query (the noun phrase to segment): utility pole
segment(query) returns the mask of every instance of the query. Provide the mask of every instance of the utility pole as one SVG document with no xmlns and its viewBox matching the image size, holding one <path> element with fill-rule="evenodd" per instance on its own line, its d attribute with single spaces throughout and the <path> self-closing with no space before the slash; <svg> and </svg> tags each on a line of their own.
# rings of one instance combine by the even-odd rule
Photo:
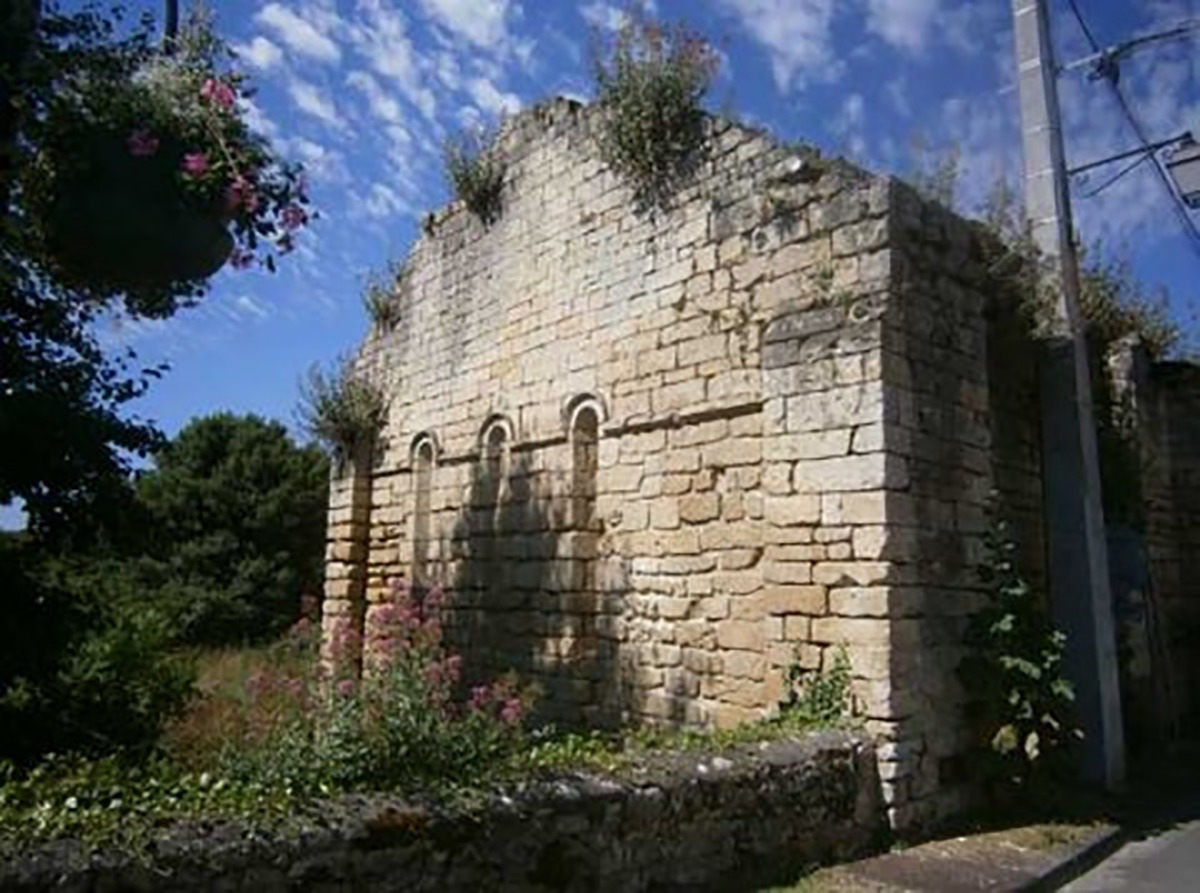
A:
<svg viewBox="0 0 1200 893">
<path fill-rule="evenodd" d="M 1046 0 L 1012 0 L 1025 177 L 1025 208 L 1035 243 L 1047 262 L 1056 287 L 1052 326 L 1043 349 L 1040 374 L 1043 463 L 1043 495 L 1047 537 L 1048 578 L 1055 622 L 1067 635 L 1066 670 L 1075 687 L 1082 728 L 1085 778 L 1113 790 L 1121 785 L 1124 777 L 1124 742 L 1115 637 L 1088 352 L 1081 319 L 1079 266 L 1074 241 L 1057 87 L 1057 81 Z"/>
</svg>

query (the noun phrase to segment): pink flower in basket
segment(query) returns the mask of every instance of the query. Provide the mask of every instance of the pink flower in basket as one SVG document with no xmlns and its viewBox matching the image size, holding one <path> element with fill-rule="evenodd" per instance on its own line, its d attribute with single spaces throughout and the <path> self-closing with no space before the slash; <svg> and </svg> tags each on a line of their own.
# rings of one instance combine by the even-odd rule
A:
<svg viewBox="0 0 1200 893">
<path fill-rule="evenodd" d="M 226 83 L 218 79 L 210 78 L 205 81 L 200 90 L 200 96 L 204 101 L 209 102 L 225 110 L 232 108 L 236 100 L 236 92 Z"/>
<path fill-rule="evenodd" d="M 127 146 L 131 155 L 138 157 L 146 157 L 154 155 L 159 147 L 159 139 L 146 131 L 135 131 L 127 140 Z"/>
<path fill-rule="evenodd" d="M 182 169 L 187 176 L 197 178 L 201 176 L 207 172 L 209 168 L 209 160 L 207 155 L 201 151 L 184 154 L 182 162 Z"/>
</svg>

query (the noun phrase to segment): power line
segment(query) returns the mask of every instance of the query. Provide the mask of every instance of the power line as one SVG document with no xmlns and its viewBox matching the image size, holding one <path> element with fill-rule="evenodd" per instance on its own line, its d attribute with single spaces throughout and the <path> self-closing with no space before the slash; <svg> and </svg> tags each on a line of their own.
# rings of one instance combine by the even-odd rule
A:
<svg viewBox="0 0 1200 893">
<path fill-rule="evenodd" d="M 1122 89 L 1113 74 L 1114 69 L 1110 69 L 1105 79 L 1112 89 L 1124 116 L 1147 154 L 1153 161 L 1153 169 L 1170 198 L 1173 209 L 1195 252 L 1200 258 L 1200 231 L 1176 192 L 1167 173 L 1151 149 L 1151 144 L 1140 121 L 1136 117 Z M 1083 16 L 1076 0 L 1067 0 L 1072 12 L 1093 52 L 1100 53 L 1100 46 Z M 1127 168 L 1121 175 L 1129 172 Z"/>
<path fill-rule="evenodd" d="M 1143 154 L 1100 185 L 1081 194 L 1081 198 L 1091 198 L 1100 194 L 1147 161 L 1152 156 Z"/>
</svg>

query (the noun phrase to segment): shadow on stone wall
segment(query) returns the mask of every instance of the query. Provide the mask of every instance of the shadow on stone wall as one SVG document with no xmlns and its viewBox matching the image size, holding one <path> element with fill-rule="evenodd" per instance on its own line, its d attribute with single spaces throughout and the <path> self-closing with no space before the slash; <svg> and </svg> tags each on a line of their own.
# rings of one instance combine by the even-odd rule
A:
<svg viewBox="0 0 1200 893">
<path fill-rule="evenodd" d="M 620 679 L 618 634 L 622 597 L 619 592 L 603 591 L 597 532 L 570 530 L 566 499 L 552 492 L 550 472 L 535 470 L 531 452 L 514 450 L 505 468 L 485 457 L 472 464 L 468 499 L 453 528 L 451 548 L 455 571 L 448 601 L 451 609 L 450 637 L 464 657 L 464 677 L 469 685 L 490 680 L 510 671 L 517 673 L 522 683 L 534 682 L 541 691 L 534 719 L 568 726 L 611 727 L 620 723 L 626 696 Z"/>
</svg>

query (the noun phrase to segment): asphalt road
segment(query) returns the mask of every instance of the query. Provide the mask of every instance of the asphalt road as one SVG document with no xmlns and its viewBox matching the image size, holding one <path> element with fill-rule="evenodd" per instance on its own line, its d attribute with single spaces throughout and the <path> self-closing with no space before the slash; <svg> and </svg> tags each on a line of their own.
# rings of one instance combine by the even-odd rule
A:
<svg viewBox="0 0 1200 893">
<path fill-rule="evenodd" d="M 1094 869 L 1063 888 L 1064 893 L 1100 893 L 1104 891 L 1134 891 L 1138 893 L 1195 893 L 1200 890 L 1200 820 L 1193 820 L 1157 835 L 1129 843 Z"/>
</svg>

